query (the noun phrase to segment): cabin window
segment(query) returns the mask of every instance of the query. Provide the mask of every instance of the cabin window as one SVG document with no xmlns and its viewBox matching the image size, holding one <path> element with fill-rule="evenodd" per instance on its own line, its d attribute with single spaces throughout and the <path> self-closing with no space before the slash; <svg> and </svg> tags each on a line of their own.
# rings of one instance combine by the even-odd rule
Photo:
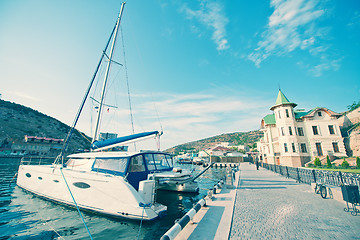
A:
<svg viewBox="0 0 360 240">
<path fill-rule="evenodd" d="M 72 184 L 76 187 L 84 189 L 89 188 L 90 188 L 90 185 L 84 182 L 75 182 Z"/>
<path fill-rule="evenodd" d="M 167 161 L 171 168 L 172 166 L 173 168 L 173 160 L 171 156 L 170 155 L 166 155 L 166 157 Z"/>
<path fill-rule="evenodd" d="M 145 166 L 143 161 L 143 157 L 142 155 L 138 155 L 133 157 L 132 156 L 129 168 L 129 172 L 141 172 L 145 171 Z"/>
<path fill-rule="evenodd" d="M 95 162 L 92 169 L 96 171 L 100 170 L 104 170 L 110 172 L 118 172 L 123 173 L 125 172 L 128 160 L 128 158 L 105 159 L 107 158 L 101 159 L 97 158 L 95 161 Z"/>
<path fill-rule="evenodd" d="M 153 155 L 151 154 L 146 154 L 144 155 L 145 159 L 146 163 L 147 163 L 147 167 L 149 171 L 157 169 L 155 167 L 155 163 L 153 157 Z"/>
<path fill-rule="evenodd" d="M 153 155 L 156 166 L 157 169 L 159 170 L 163 169 L 167 169 L 171 167 L 170 166 L 166 158 L 166 155 L 162 154 L 155 154 Z"/>
</svg>

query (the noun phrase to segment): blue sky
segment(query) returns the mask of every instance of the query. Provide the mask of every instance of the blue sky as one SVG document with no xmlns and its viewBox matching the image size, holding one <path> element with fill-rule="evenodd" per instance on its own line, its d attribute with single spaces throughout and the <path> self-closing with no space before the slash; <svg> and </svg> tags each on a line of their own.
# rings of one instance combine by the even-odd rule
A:
<svg viewBox="0 0 360 240">
<path fill-rule="evenodd" d="M 326 107 L 338 112 L 346 111 L 347 106 L 360 99 L 359 79 L 360 75 L 360 2 L 356 0 L 334 1 L 303 0 L 245 1 L 180 1 L 174 0 L 134 1 L 130 0 L 126 3 L 122 24 L 126 63 L 136 132 L 163 128 L 164 132 L 161 143 L 163 148 L 224 133 L 258 129 L 262 117 L 271 112 L 269 109 L 275 102 L 279 86 L 289 100 L 298 104 L 298 108 L 310 109 L 319 106 Z M 1 0 L 0 6 L 0 92 L 2 99 L 22 104 L 54 117 L 70 125 L 73 119 L 103 49 L 116 20 L 121 1 L 89 1 Z M 111 85 L 117 92 L 108 100 L 108 104 L 114 104 L 113 98 L 120 102 L 119 108 L 110 110 L 111 117 L 107 124 L 103 124 L 103 131 L 115 131 L 123 135 L 131 133 L 129 122 L 125 68 L 118 67 L 113 70 L 113 75 L 123 81 L 118 85 Z M 90 135 L 93 120 L 90 116 L 93 106 L 89 104 L 78 128 Z M 118 47 L 117 59 L 124 64 L 122 47 Z M 109 128 L 116 126 L 115 130 Z"/>
</svg>

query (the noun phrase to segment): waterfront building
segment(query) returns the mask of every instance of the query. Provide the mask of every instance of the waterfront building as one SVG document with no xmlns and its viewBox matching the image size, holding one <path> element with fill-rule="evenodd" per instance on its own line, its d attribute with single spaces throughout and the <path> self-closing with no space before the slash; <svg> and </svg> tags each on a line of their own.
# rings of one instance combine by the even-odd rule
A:
<svg viewBox="0 0 360 240">
<path fill-rule="evenodd" d="M 341 115 L 324 107 L 316 107 L 308 111 L 302 109 L 294 110 L 297 104 L 290 102 L 284 94 L 279 90 L 275 105 L 270 108 L 274 113 L 265 116 L 261 121 L 261 125 L 260 130 L 264 133 L 264 137 L 256 144 L 259 152 L 259 160 L 265 163 L 296 167 L 300 167 L 313 160 L 317 157 L 323 161 L 328 155 L 331 160 L 336 158 L 345 157 L 346 154 L 342 136 L 340 131 L 338 119 Z"/>
<path fill-rule="evenodd" d="M 59 139 L 43 137 L 31 136 L 25 135 L 23 141 L 16 141 L 12 143 L 11 148 L 11 155 L 20 155 L 18 156 L 24 155 L 47 156 L 55 156 L 60 152 L 64 140 L 63 139 Z"/>
</svg>

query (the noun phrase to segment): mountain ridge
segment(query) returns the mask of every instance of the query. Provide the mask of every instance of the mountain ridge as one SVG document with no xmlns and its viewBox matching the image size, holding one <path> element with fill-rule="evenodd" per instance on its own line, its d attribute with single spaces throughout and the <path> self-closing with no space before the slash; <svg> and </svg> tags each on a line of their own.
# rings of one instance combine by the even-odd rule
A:
<svg viewBox="0 0 360 240">
<path fill-rule="evenodd" d="M 231 145 L 246 145 L 252 148 L 256 148 L 256 143 L 264 134 L 259 130 L 254 130 L 252 131 L 244 132 L 240 132 L 226 133 L 194 141 L 178 145 L 168 149 L 166 151 L 174 154 L 178 154 L 180 152 L 189 151 L 193 151 L 197 152 L 208 148 L 213 147 L 223 142 L 227 142 Z"/>
<path fill-rule="evenodd" d="M 18 142 L 23 141 L 25 135 L 31 136 L 55 138 L 60 139 L 65 139 L 71 127 L 52 117 L 26 106 L 12 102 L 6 101 L 0 99 L 0 146 L 4 141 L 11 142 Z M 232 145 L 248 145 L 251 147 L 262 137 L 262 133 L 258 130 L 253 131 L 226 133 L 198 140 L 177 145 L 166 150 L 168 152 L 177 153 L 182 151 L 193 150 L 197 151 L 211 147 L 222 142 L 228 142 Z M 70 141 L 68 152 L 74 152 L 78 149 L 89 149 L 91 138 L 78 131 L 75 131 Z"/>
<path fill-rule="evenodd" d="M 54 118 L 31 108 L 16 103 L 3 100 L 0 99 L 0 145 L 5 142 L 18 142 L 23 141 L 25 135 L 31 136 L 44 137 L 59 139 L 65 139 L 71 127 Z M 75 131 L 70 141 L 68 152 L 74 152 L 78 149 L 89 149 L 90 145 L 90 138 L 83 133 Z"/>
</svg>

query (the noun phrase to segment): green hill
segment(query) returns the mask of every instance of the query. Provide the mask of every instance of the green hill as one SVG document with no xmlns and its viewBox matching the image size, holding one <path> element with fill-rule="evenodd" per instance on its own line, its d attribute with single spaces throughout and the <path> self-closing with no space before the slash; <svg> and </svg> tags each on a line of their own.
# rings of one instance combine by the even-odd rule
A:
<svg viewBox="0 0 360 240">
<path fill-rule="evenodd" d="M 254 131 L 244 132 L 238 132 L 223 134 L 216 136 L 203 139 L 187 143 L 175 146 L 165 151 L 170 152 L 176 154 L 183 151 L 197 151 L 209 148 L 214 146 L 222 142 L 228 142 L 232 145 L 247 145 L 250 147 L 255 147 L 255 143 L 263 136 L 263 133 L 258 130 Z"/>
<path fill-rule="evenodd" d="M 65 139 L 70 128 L 69 126 L 51 117 L 30 108 L 14 103 L 2 100 L 0 100 L 0 144 L 5 140 L 9 142 L 16 142 L 23 141 L 25 135 L 53 138 L 61 139 Z M 73 152 L 79 149 L 88 149 L 90 145 L 89 138 L 83 134 L 75 131 L 71 139 L 69 146 L 69 152 Z"/>
</svg>

